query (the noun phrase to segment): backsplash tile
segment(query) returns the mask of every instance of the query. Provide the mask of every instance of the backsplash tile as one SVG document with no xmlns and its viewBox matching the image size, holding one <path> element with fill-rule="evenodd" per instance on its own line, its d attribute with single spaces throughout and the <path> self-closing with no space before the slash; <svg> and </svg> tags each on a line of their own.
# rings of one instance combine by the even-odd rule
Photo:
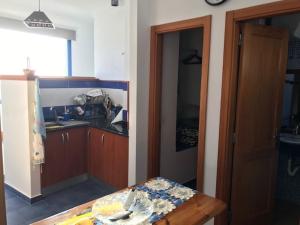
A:
<svg viewBox="0 0 300 225">
<path fill-rule="evenodd" d="M 51 111 L 51 107 L 45 107 L 41 108 L 43 109 L 43 114 L 46 122 L 47 121 L 54 121 L 55 117 L 54 119 L 54 113 L 55 112 Z M 54 106 L 54 108 L 56 111 L 58 115 L 59 116 L 64 114 L 65 110 L 65 106 Z M 77 106 L 75 105 L 70 105 L 66 106 L 66 107 L 69 112 L 73 112 Z M 74 119 L 76 118 L 71 118 Z"/>
<path fill-rule="evenodd" d="M 101 81 L 82 81 L 74 80 L 70 80 L 68 86 L 68 88 L 102 88 Z"/>
<path fill-rule="evenodd" d="M 100 84 L 101 88 L 112 89 L 118 89 L 126 91 L 130 90 L 129 89 L 128 83 L 123 81 L 100 81 Z"/>
<path fill-rule="evenodd" d="M 128 82 L 122 81 L 109 81 L 97 80 L 93 81 L 81 80 L 47 80 L 41 79 L 40 82 L 40 88 L 44 89 L 53 88 L 57 89 L 58 88 L 101 88 L 114 89 L 118 89 L 126 91 L 129 89 Z"/>
<path fill-rule="evenodd" d="M 46 80 L 40 79 L 39 84 L 40 82 L 40 88 L 68 88 L 68 81 L 66 80 Z"/>
</svg>

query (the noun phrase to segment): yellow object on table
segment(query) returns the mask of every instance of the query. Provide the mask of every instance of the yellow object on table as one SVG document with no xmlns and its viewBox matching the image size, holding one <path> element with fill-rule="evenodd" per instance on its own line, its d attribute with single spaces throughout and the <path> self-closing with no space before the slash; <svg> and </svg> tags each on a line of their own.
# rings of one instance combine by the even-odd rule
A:
<svg viewBox="0 0 300 225">
<path fill-rule="evenodd" d="M 93 225 L 93 222 L 94 218 L 92 212 L 91 212 L 78 216 L 76 216 L 63 222 L 56 224 L 59 225 Z"/>
<path fill-rule="evenodd" d="M 101 216 L 109 216 L 113 215 L 122 211 L 124 211 L 124 208 L 122 203 L 120 202 L 117 202 L 107 205 L 96 207 L 95 206 L 94 212 L 98 212 Z"/>
</svg>

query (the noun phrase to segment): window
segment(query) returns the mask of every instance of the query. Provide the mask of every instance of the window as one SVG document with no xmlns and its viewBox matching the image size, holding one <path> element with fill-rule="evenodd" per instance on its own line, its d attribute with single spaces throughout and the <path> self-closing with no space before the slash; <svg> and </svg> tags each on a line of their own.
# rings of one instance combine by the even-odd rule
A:
<svg viewBox="0 0 300 225">
<path fill-rule="evenodd" d="M 66 39 L 43 35 L 35 34 L 4 29 L 0 29 L 0 74 L 9 75 L 16 75 L 23 74 L 23 69 L 27 68 L 28 61 L 30 64 L 30 68 L 34 70 L 36 75 L 43 76 L 65 76 L 70 75 L 71 69 L 67 67 L 71 65 L 70 56 L 70 48 L 71 46 Z"/>
</svg>

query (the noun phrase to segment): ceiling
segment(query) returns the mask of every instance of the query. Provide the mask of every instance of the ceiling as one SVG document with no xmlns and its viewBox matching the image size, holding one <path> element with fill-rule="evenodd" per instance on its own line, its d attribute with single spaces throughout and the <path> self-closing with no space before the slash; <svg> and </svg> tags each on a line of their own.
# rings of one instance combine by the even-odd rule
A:
<svg viewBox="0 0 300 225">
<path fill-rule="evenodd" d="M 76 19 L 87 20 L 92 20 L 96 10 L 102 7 L 110 4 L 110 0 L 41 0 L 41 10 L 45 11 L 50 18 L 51 16 L 58 17 L 68 17 Z M 7 16 L 17 18 L 23 18 L 33 11 L 38 9 L 38 0 L 0 0 L 0 14 L 3 16 Z"/>
</svg>

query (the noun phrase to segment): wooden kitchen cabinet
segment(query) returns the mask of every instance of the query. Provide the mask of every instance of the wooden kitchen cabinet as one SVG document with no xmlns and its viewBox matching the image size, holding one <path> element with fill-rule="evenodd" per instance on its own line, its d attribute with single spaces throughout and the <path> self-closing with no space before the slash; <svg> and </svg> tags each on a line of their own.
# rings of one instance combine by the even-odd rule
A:
<svg viewBox="0 0 300 225">
<path fill-rule="evenodd" d="M 112 173 L 112 185 L 120 189 L 122 189 L 128 186 L 128 145 L 129 145 L 128 141 L 128 137 L 126 137 L 118 135 L 114 135 L 114 144 L 112 158 L 112 165 L 114 165 Z"/>
<path fill-rule="evenodd" d="M 42 166 L 41 184 L 42 188 L 44 188 L 83 174 L 86 172 L 86 128 L 71 128 L 68 129 L 57 131 L 47 133 L 47 138 L 45 142 L 45 162 Z"/>
<path fill-rule="evenodd" d="M 82 175 L 83 174 L 87 171 L 86 166 L 86 129 L 84 128 L 71 128 L 73 129 L 68 129 L 65 131 L 65 135 L 66 143 L 65 141 L 66 149 L 65 147 L 66 159 L 66 174 L 67 178 L 70 178 Z"/>
<path fill-rule="evenodd" d="M 43 188 L 57 183 L 63 181 L 66 177 L 64 172 L 65 168 L 65 146 L 63 132 L 59 131 L 54 131 L 56 132 L 47 133 L 47 138 L 44 144 L 45 144 L 45 162 L 42 166 L 41 177 L 41 185 Z"/>
<path fill-rule="evenodd" d="M 104 175 L 100 173 L 104 171 L 104 169 L 102 169 L 103 165 L 97 160 L 102 158 L 101 154 L 102 154 L 103 149 L 101 137 L 102 137 L 102 133 L 97 129 L 90 129 L 89 132 L 89 136 L 88 160 L 88 170 L 91 175 L 99 179 Z"/>
<path fill-rule="evenodd" d="M 118 189 L 124 188 L 128 186 L 128 138 L 98 129 L 92 128 L 89 131 L 89 152 L 88 156 L 89 172 L 91 175 L 104 182 Z"/>
</svg>

